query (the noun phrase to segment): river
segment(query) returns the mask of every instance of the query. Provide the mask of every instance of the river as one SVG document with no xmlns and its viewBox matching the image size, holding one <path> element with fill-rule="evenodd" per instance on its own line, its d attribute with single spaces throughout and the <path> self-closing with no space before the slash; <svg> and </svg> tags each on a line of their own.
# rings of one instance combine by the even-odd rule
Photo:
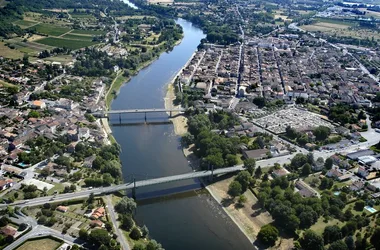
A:
<svg viewBox="0 0 380 250">
<path fill-rule="evenodd" d="M 253 247 L 237 227 L 207 192 L 201 190 L 191 191 L 181 195 L 162 196 L 166 194 L 172 194 L 180 191 L 193 190 L 200 187 L 198 179 L 179 182 L 137 189 L 137 199 L 150 198 L 158 196 L 163 197 L 150 202 L 142 202 L 137 208 L 136 219 L 139 224 L 145 224 L 149 229 L 151 237 L 161 243 L 166 250 L 173 250 L 216 249 L 221 250 L 240 249 L 238 250 L 251 249 Z M 157 125 L 111 126 L 114 136 L 122 148 L 121 158 L 123 169 L 123 175 L 125 182 L 130 182 L 134 178 L 139 179 L 159 177 L 184 173 L 192 171 L 180 148 L 179 137 L 174 134 L 173 124 L 161 124 Z M 142 70 L 121 88 L 117 98 L 112 102 L 111 109 L 158 108 L 163 108 L 167 85 L 173 77 L 185 64 L 196 49 L 201 39 L 205 36 L 201 30 L 193 26 L 185 20 L 180 19 L 176 22 L 183 26 L 184 36 L 182 42 L 171 51 L 163 54 L 149 66 Z M 144 116 L 127 114 L 121 117 L 122 122 L 144 121 Z M 148 121 L 158 121 L 167 120 L 167 114 L 148 114 Z M 111 125 L 119 123 L 119 116 L 110 118 Z"/>
</svg>

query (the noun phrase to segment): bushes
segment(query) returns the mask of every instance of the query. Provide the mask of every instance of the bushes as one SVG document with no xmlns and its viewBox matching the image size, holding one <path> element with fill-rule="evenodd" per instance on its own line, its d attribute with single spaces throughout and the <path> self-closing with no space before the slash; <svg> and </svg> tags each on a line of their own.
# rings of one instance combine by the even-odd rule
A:
<svg viewBox="0 0 380 250">
<path fill-rule="evenodd" d="M 260 230 L 257 237 L 259 241 L 266 245 L 271 246 L 273 246 L 277 239 L 279 234 L 279 232 L 276 227 L 275 227 L 270 224 L 266 224 L 268 225 L 264 225 Z"/>
</svg>

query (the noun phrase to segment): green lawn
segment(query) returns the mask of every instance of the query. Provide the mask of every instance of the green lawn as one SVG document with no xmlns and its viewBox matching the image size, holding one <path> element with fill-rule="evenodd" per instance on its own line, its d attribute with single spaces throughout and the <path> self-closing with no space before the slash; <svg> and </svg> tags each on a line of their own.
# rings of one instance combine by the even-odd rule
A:
<svg viewBox="0 0 380 250">
<path fill-rule="evenodd" d="M 85 14 L 75 13 L 71 13 L 71 16 L 74 18 L 93 18 L 95 17 L 91 14 L 83 13 Z"/>
<path fill-rule="evenodd" d="M 95 30 L 80 30 L 76 29 L 70 32 L 70 33 L 74 34 L 78 34 L 93 35 L 102 35 L 106 33 L 105 31 Z"/>
<path fill-rule="evenodd" d="M 70 31 L 70 29 L 66 27 L 58 26 L 49 24 L 41 23 L 42 24 L 35 25 L 34 28 L 36 28 L 37 32 L 48 35 L 55 36 L 59 36 L 69 31 Z"/>
<path fill-rule="evenodd" d="M 65 47 L 71 49 L 77 49 L 94 45 L 94 44 L 98 44 L 95 42 L 88 41 L 72 40 L 59 38 L 47 37 L 49 38 L 44 38 L 40 40 L 36 41 L 36 42 L 41 44 L 53 46 L 58 47 Z"/>
<path fill-rule="evenodd" d="M 91 42 L 93 38 L 92 36 L 85 36 L 73 34 L 69 33 L 70 34 L 67 34 L 63 36 L 62 37 L 66 39 L 76 40 L 87 41 Z"/>
<path fill-rule="evenodd" d="M 324 218 L 322 217 L 320 217 L 317 222 L 312 226 L 309 228 L 312 230 L 321 235 L 322 235 L 323 232 L 326 226 L 331 225 L 338 225 L 340 227 L 344 224 L 340 221 L 336 219 L 331 219 L 326 223 L 324 222 Z"/>
<path fill-rule="evenodd" d="M 54 187 L 49 190 L 48 190 L 47 194 L 50 195 L 54 194 L 55 190 L 56 191 L 60 192 L 64 190 L 64 185 L 61 183 L 54 183 Z"/>
</svg>

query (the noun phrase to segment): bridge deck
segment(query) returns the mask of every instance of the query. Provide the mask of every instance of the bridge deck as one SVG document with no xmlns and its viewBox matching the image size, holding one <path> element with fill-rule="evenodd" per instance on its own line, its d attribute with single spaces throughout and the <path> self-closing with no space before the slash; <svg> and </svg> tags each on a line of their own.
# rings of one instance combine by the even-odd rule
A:
<svg viewBox="0 0 380 250">
<path fill-rule="evenodd" d="M 168 109 L 162 108 L 160 109 L 136 109 L 118 110 L 111 110 L 99 112 L 96 112 L 92 113 L 93 115 L 110 114 L 114 114 L 131 113 L 145 113 L 164 112 L 183 112 L 187 110 L 183 108 L 177 109 Z"/>
</svg>

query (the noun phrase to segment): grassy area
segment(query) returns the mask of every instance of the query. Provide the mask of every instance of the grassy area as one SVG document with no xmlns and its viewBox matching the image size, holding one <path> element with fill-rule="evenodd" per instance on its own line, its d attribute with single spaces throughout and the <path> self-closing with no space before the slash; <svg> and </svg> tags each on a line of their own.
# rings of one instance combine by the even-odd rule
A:
<svg viewBox="0 0 380 250">
<path fill-rule="evenodd" d="M 64 190 L 64 185 L 61 183 L 54 183 L 54 187 L 49 190 L 48 189 L 48 193 L 47 191 L 48 195 L 50 195 L 54 194 L 55 191 L 58 191 L 59 192 Z"/>
<path fill-rule="evenodd" d="M 343 226 L 343 223 L 340 221 L 336 219 L 332 219 L 330 220 L 326 223 L 324 222 L 324 218 L 322 217 L 320 217 L 317 222 L 312 226 L 309 228 L 312 230 L 321 235 L 322 235 L 323 232 L 326 226 L 331 225 L 338 225 L 339 227 Z"/>
<path fill-rule="evenodd" d="M 49 37 L 36 41 L 36 42 L 41 44 L 58 47 L 65 47 L 71 49 L 77 49 L 94 45 L 94 44 L 98 44 L 96 42 L 86 41 L 77 40 L 73 40 L 58 38 Z"/>
<path fill-rule="evenodd" d="M 66 39 L 76 40 L 87 41 L 92 42 L 93 37 L 91 36 L 78 35 L 69 33 L 63 36 L 62 37 Z"/>
<path fill-rule="evenodd" d="M 52 36 L 59 36 L 70 31 L 70 29 L 65 27 L 53 25 L 49 24 L 41 23 L 36 25 L 33 27 L 37 29 L 35 30 L 40 33 Z M 51 45 L 54 46 L 54 45 L 55 44 Z"/>
<path fill-rule="evenodd" d="M 26 28 L 37 24 L 37 22 L 33 21 L 23 20 L 19 20 L 13 23 L 17 25 L 18 25 L 22 28 Z"/>
<path fill-rule="evenodd" d="M 76 29 L 72 31 L 69 33 L 74 34 L 78 34 L 93 35 L 102 35 L 106 33 L 105 31 L 93 30 L 80 30 Z"/>
<path fill-rule="evenodd" d="M 0 56 L 5 57 L 3 58 L 18 59 L 23 58 L 24 54 L 19 51 L 15 49 L 12 49 L 6 46 L 5 45 L 3 42 L 0 42 Z"/>
<path fill-rule="evenodd" d="M 43 238 L 45 239 L 41 239 L 29 240 L 27 241 L 19 247 L 18 246 L 17 250 L 54 250 L 58 248 L 62 243 L 56 240 L 54 240 L 50 238 Z"/>
<path fill-rule="evenodd" d="M 123 75 L 123 71 L 120 71 L 118 74 L 118 75 L 113 81 L 106 95 L 106 106 L 109 107 L 114 97 L 114 92 L 119 90 L 122 85 L 126 82 L 128 78 L 124 77 Z"/>
<path fill-rule="evenodd" d="M 0 80 L 0 86 L 7 87 L 5 88 L 14 87 L 18 87 L 16 85 L 6 82 L 2 80 Z"/>
<path fill-rule="evenodd" d="M 77 13 L 73 13 L 70 15 L 74 18 L 93 18 L 95 17 L 91 14 L 83 13 L 85 14 Z"/>
<path fill-rule="evenodd" d="M 73 61 L 73 57 L 70 55 L 59 55 L 55 56 L 46 58 L 44 58 L 45 61 L 49 61 L 54 62 L 52 61 L 60 62 L 65 64 L 70 62 Z"/>
</svg>

